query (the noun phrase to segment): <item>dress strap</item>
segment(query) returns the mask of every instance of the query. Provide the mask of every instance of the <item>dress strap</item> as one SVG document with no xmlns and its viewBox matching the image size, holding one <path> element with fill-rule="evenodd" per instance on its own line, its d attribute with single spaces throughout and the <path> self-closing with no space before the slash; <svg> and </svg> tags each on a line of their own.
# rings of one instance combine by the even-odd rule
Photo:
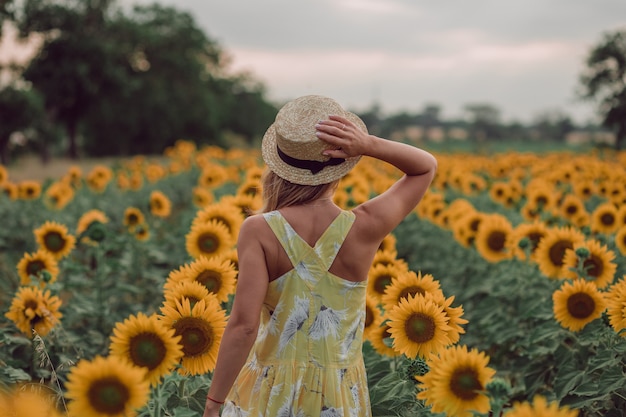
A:
<svg viewBox="0 0 626 417">
<path fill-rule="evenodd" d="M 301 238 L 293 228 L 286 220 L 278 210 L 270 212 L 262 214 L 263 215 L 285 251 L 294 266 L 302 262 L 312 261 L 311 256 L 316 257 L 315 261 L 321 263 L 326 270 L 331 266 L 337 254 L 355 219 L 355 215 L 350 211 L 342 210 L 320 237 L 313 248 L 305 240 Z"/>
</svg>

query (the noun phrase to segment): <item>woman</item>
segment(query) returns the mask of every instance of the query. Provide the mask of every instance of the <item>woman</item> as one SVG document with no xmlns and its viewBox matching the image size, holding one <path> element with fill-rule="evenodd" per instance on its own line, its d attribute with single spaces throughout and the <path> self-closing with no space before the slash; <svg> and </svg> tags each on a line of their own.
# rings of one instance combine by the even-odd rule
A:
<svg viewBox="0 0 626 417">
<path fill-rule="evenodd" d="M 415 147 L 369 135 L 363 122 L 355 115 L 342 109 L 334 100 L 320 96 L 304 96 L 287 103 L 279 112 L 263 138 L 262 152 L 267 168 L 263 180 L 263 213 L 248 217 L 241 227 L 237 245 L 239 257 L 239 278 L 232 311 L 223 337 L 203 417 L 216 417 L 223 406 L 222 416 L 371 416 L 365 369 L 361 352 L 365 312 L 366 278 L 375 254 L 383 239 L 413 210 L 425 193 L 435 174 L 437 163 L 432 155 Z M 332 196 L 340 180 L 364 155 L 390 163 L 405 174 L 385 192 L 349 211 L 334 205 Z"/>
</svg>

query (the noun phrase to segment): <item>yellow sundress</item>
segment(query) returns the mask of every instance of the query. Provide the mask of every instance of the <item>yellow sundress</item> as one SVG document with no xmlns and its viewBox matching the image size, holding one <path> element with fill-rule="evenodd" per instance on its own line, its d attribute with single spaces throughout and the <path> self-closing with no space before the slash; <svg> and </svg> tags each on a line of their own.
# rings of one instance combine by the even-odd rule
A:
<svg viewBox="0 0 626 417">
<path fill-rule="evenodd" d="M 328 271 L 354 221 L 354 212 L 342 211 L 325 230 L 313 248 L 304 241 L 277 210 L 263 215 L 291 260 L 294 268 L 270 283 L 264 302 L 257 339 L 246 362 L 227 397 L 222 413 L 223 417 L 318 417 L 358 417 L 371 416 L 367 379 L 362 354 L 362 342 L 365 314 L 366 282 L 351 282 L 335 276 Z"/>
</svg>

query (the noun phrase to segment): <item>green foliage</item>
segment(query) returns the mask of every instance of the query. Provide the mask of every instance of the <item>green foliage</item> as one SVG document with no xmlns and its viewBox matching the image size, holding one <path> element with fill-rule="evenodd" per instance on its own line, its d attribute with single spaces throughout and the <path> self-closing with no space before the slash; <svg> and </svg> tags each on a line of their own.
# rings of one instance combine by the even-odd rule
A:
<svg viewBox="0 0 626 417">
<path fill-rule="evenodd" d="M 603 118 L 604 125 L 615 129 L 617 138 L 616 149 L 620 148 L 626 140 L 626 30 L 621 29 L 605 33 L 601 41 L 590 50 L 586 62 L 586 67 L 580 77 L 581 97 L 588 99 L 594 99 L 598 101 L 598 112 Z"/>
</svg>

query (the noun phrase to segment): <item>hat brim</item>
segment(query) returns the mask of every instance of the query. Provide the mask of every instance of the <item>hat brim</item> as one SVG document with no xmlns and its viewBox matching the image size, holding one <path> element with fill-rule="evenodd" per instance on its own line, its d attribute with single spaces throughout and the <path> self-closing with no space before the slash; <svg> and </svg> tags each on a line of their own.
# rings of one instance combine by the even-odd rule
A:
<svg viewBox="0 0 626 417">
<path fill-rule="evenodd" d="M 337 165 L 328 165 L 318 172 L 313 173 L 308 169 L 295 167 L 286 163 L 278 154 L 277 139 L 277 134 L 275 124 L 272 124 L 265 133 L 262 142 L 262 156 L 264 161 L 270 170 L 280 177 L 290 182 L 301 185 L 318 185 L 330 183 L 343 177 L 357 164 L 361 156 L 346 158 L 344 162 Z M 360 129 L 367 132 L 364 122 L 356 115 L 350 112 L 345 112 L 342 116 L 348 119 Z"/>
</svg>

